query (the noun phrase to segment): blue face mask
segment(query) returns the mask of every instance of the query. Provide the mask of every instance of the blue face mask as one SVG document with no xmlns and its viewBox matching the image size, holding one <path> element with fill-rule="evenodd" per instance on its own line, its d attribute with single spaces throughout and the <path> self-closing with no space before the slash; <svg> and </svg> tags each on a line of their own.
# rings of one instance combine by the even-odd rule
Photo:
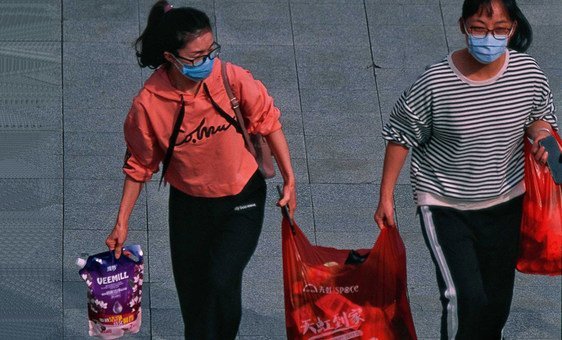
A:
<svg viewBox="0 0 562 340">
<path fill-rule="evenodd" d="M 482 38 L 471 36 L 473 35 L 468 34 L 468 50 L 471 55 L 478 61 L 483 64 L 487 64 L 491 63 L 499 58 L 503 54 L 506 52 L 508 39 L 498 39 L 493 36 L 493 34 L 488 34 Z"/>
<path fill-rule="evenodd" d="M 214 60 L 206 56 L 204 63 L 200 65 L 196 66 L 189 66 L 184 64 L 180 62 L 182 66 L 181 70 L 176 64 L 176 66 L 179 71 L 188 78 L 196 82 L 206 79 L 210 74 L 213 68 Z"/>
</svg>

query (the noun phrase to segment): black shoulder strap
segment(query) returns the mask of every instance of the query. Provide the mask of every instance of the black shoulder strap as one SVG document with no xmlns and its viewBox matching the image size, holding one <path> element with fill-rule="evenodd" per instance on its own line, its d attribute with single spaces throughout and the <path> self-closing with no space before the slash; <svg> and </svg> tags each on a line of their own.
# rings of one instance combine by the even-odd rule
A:
<svg viewBox="0 0 562 340">
<path fill-rule="evenodd" d="M 204 83 L 203 86 L 205 93 L 211 102 L 213 106 L 222 117 L 233 126 L 234 126 L 237 132 L 242 134 L 242 131 L 240 125 L 236 119 L 224 111 L 214 100 L 211 95 L 206 83 Z"/>
<path fill-rule="evenodd" d="M 175 145 L 180 128 L 184 118 L 185 112 L 185 107 L 183 95 L 181 95 L 180 111 L 174 125 L 173 131 L 170 137 L 168 147 L 163 160 L 163 164 L 161 178 L 160 177 L 159 187 L 161 186 L 170 161 L 173 154 Z"/>
</svg>

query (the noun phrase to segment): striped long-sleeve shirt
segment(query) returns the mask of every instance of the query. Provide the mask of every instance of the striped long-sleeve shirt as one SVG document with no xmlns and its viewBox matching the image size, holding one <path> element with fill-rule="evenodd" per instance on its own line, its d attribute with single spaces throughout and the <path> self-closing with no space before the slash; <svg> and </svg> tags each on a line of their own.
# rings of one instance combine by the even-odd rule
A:
<svg viewBox="0 0 562 340">
<path fill-rule="evenodd" d="M 493 202 L 521 185 L 524 174 L 523 139 L 526 127 L 537 120 L 544 120 L 557 129 L 555 111 L 552 94 L 546 77 L 533 58 L 526 54 L 509 50 L 502 70 L 493 78 L 485 81 L 474 81 L 465 77 L 455 68 L 450 55 L 427 69 L 402 95 L 392 110 L 389 121 L 383 129 L 383 137 L 387 140 L 412 148 L 411 179 L 415 197 L 420 205 L 419 197 L 438 197 L 440 201 L 456 201 L 469 203 Z"/>
</svg>

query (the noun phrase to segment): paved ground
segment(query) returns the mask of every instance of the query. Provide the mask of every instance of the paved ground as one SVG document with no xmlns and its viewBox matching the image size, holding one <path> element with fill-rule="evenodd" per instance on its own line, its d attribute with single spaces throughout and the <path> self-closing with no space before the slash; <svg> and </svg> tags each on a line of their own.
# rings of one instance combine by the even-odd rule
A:
<svg viewBox="0 0 562 340">
<path fill-rule="evenodd" d="M 142 29 L 152 0 L 1 0 L 0 5 L 0 223 L 0 339 L 35 338 L 86 338 L 85 285 L 80 281 L 74 261 L 78 255 L 105 250 L 103 241 L 115 220 L 123 176 L 120 169 L 124 150 L 121 127 L 132 98 L 149 73 L 137 67 L 131 44 Z M 298 181 L 299 208 L 297 219 L 312 241 L 338 247 L 370 247 L 378 234 L 372 221 L 382 164 L 384 143 L 380 135 L 381 127 L 397 97 L 426 66 L 464 44 L 456 26 L 461 0 L 299 0 L 237 1 L 188 1 L 215 18 L 217 39 L 223 46 L 223 57 L 251 69 L 269 88 L 283 112 L 283 120 L 289 140 Z M 182 325 L 170 270 L 166 224 L 166 190 L 158 192 L 153 182 L 142 193 L 130 223 L 130 242 L 140 243 L 148 254 L 142 331 L 134 338 L 181 339 Z M 274 206 L 275 192 L 271 190 L 263 236 L 245 275 L 243 320 L 239 339 L 283 339 L 284 332 L 279 213 Z M 408 251 L 409 294 L 419 338 L 438 338 L 439 308 L 433 268 L 416 220 L 407 175 L 402 175 L 396 192 L 398 219 Z M 518 274 L 513 305 L 505 333 L 508 339 L 561 339 L 561 279 Z M 562 3 L 558 0 L 519 0 L 522 8 L 535 28 L 536 38 L 531 51 L 549 76 L 558 107 L 562 107 Z M 374 71 L 373 62 L 382 67 Z"/>
</svg>

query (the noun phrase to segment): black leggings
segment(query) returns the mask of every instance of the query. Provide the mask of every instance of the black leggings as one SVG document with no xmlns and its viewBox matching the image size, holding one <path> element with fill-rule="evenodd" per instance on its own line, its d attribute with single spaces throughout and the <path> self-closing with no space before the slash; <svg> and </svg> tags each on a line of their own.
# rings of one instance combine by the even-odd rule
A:
<svg viewBox="0 0 562 340">
<path fill-rule="evenodd" d="M 263 223 L 266 185 L 262 176 L 257 171 L 242 191 L 236 195 L 217 198 L 204 198 L 190 196 L 172 187 L 170 189 L 169 212 L 170 242 L 173 271 L 184 323 L 186 339 L 236 339 L 242 313 L 241 298 L 241 284 L 243 271 L 255 251 Z"/>
<path fill-rule="evenodd" d="M 512 298 L 522 210 L 522 196 L 510 201 L 487 209 L 468 211 L 463 211 L 445 207 L 429 206 L 420 207 L 422 229 L 426 243 L 436 266 L 437 278 L 443 308 L 441 324 L 441 339 L 502 339 L 502 330 L 508 318 Z"/>
</svg>

